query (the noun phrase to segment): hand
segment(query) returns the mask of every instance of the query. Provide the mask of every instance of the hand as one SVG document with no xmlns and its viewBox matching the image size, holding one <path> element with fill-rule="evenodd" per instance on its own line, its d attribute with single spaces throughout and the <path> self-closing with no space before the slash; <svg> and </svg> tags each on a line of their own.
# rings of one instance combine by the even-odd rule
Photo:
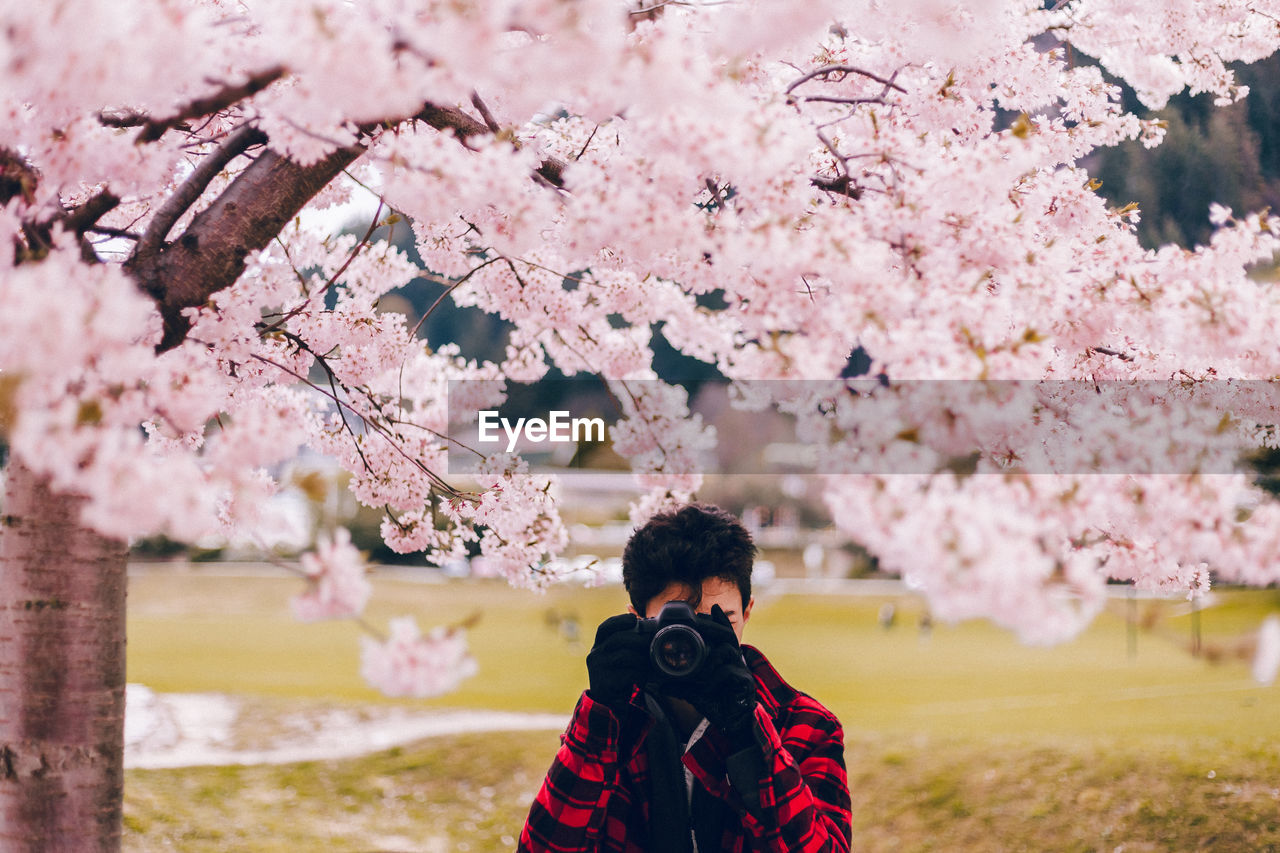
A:
<svg viewBox="0 0 1280 853">
<path fill-rule="evenodd" d="M 650 668 L 649 647 L 649 636 L 636 632 L 637 616 L 628 613 L 611 617 L 602 622 L 598 628 L 594 644 L 586 659 L 590 686 L 589 691 L 592 699 L 618 710 L 628 702 L 636 684 L 642 683 L 647 676 Z"/>
<path fill-rule="evenodd" d="M 709 616 L 699 615 L 697 619 L 699 632 L 707 646 L 707 658 L 698 674 L 686 681 L 673 681 L 668 690 L 669 694 L 687 700 L 714 725 L 722 731 L 736 747 L 745 745 L 753 739 L 755 707 L 757 703 L 756 682 L 742 655 L 736 635 L 728 618 L 717 604 Z"/>
</svg>

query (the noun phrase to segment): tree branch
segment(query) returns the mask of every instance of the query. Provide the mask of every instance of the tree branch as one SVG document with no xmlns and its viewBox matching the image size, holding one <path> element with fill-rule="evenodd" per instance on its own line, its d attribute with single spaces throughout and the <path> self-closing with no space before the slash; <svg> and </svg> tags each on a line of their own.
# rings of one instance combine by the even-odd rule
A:
<svg viewBox="0 0 1280 853">
<path fill-rule="evenodd" d="M 428 103 L 412 118 L 422 121 L 437 130 L 452 130 L 459 141 L 465 144 L 470 137 L 497 133 L 489 125 L 470 116 L 458 109 L 449 107 L 442 107 Z M 544 159 L 534 171 L 534 175 L 557 189 L 562 189 L 564 185 L 563 174 L 567 164 L 557 158 L 549 157 Z M 483 113 L 488 114 L 482 102 L 478 107 Z M 487 120 L 492 122 L 492 116 L 487 114 Z"/>
<path fill-rule="evenodd" d="M 53 224 L 60 222 L 63 227 L 74 234 L 78 242 L 81 258 L 87 263 L 97 263 L 99 258 L 95 249 L 84 233 L 94 227 L 98 219 L 120 204 L 120 199 L 111 192 L 104 188 L 78 206 L 66 211 L 41 228 L 46 237 L 50 235 Z"/>
<path fill-rule="evenodd" d="M 428 102 L 413 118 L 419 120 L 440 131 L 447 129 L 453 130 L 456 137 L 465 143 L 470 136 L 486 135 L 490 132 L 486 125 L 456 108 L 440 107 Z"/>
<path fill-rule="evenodd" d="M 905 93 L 905 89 L 895 83 L 893 78 L 886 78 L 871 72 L 850 65 L 831 65 L 819 68 L 805 74 L 793 82 L 784 90 L 784 94 L 789 94 L 801 85 L 820 76 L 824 78 L 834 74 L 840 74 L 842 80 L 845 75 L 854 74 L 865 77 L 881 84 L 886 87 Z"/>
<path fill-rule="evenodd" d="M 1095 346 L 1088 349 L 1094 352 L 1118 358 L 1124 361 L 1133 361 L 1135 357 L 1130 354 L 1119 351 L 1107 347 Z"/>
<path fill-rule="evenodd" d="M 179 239 L 166 243 L 168 231 L 230 161 L 252 145 L 268 141 L 263 133 L 247 125 L 234 133 L 215 153 L 208 155 L 155 216 L 125 266 L 143 290 L 158 303 L 165 331 L 156 351 L 164 352 L 180 344 L 191 326 L 183 311 L 206 304 L 212 295 L 232 285 L 242 273 L 249 255 L 266 247 L 311 198 L 367 150 L 366 142 L 340 147 L 321 160 L 301 167 L 268 147 L 208 207 L 195 216 Z M 457 109 L 427 104 L 407 120 L 421 120 L 437 130 L 451 129 L 464 145 L 468 137 L 493 133 L 487 125 Z M 534 179 L 562 188 L 564 162 L 548 157 L 534 171 Z M 406 120 L 402 118 L 360 126 L 362 135 Z M 183 111 L 193 114 L 194 107 Z"/>
<path fill-rule="evenodd" d="M 871 103 L 889 106 L 894 106 L 878 96 L 871 97 L 851 98 L 819 95 L 817 96 L 803 96 L 804 102 L 821 102 L 845 105 L 858 105 Z"/>
<path fill-rule="evenodd" d="M 864 189 L 855 183 L 847 172 L 837 177 L 813 176 L 810 180 L 810 184 L 815 187 L 824 191 L 847 196 L 856 200 L 860 198 Z"/>
<path fill-rule="evenodd" d="M 230 162 L 243 153 L 251 146 L 265 144 L 267 138 L 265 134 L 251 125 L 244 125 L 229 136 L 219 148 L 203 158 L 187 179 L 172 195 L 167 198 L 146 229 L 135 253 L 139 259 L 158 252 L 169 232 L 177 221 L 200 197 L 214 179 Z"/>
<path fill-rule="evenodd" d="M 95 225 L 93 225 L 86 229 L 86 233 L 100 234 L 108 237 L 121 238 L 136 241 L 140 239 L 141 235 L 135 232 L 124 229 Z"/>
<path fill-rule="evenodd" d="M 142 130 L 134 141 L 139 145 L 158 140 L 169 130 L 179 126 L 189 119 L 207 116 L 227 108 L 257 93 L 286 74 L 284 66 L 276 65 L 252 75 L 241 85 L 227 86 L 212 95 L 192 101 L 174 114 L 164 119 L 154 119 L 143 113 L 132 111 L 117 113 L 100 113 L 98 117 L 103 126 L 123 128 L 141 126 Z"/>
<path fill-rule="evenodd" d="M 30 204 L 34 201 L 34 195 L 39 176 L 33 167 L 19 152 L 7 147 L 0 147 L 0 206 L 7 205 L 13 198 L 21 196 L 25 203 Z"/>
<path fill-rule="evenodd" d="M 196 215 L 181 237 L 169 244 L 162 243 L 153 251 L 137 250 L 125 265 L 143 289 L 157 301 L 164 323 L 164 335 L 156 350 L 163 353 L 182 342 L 191 324 L 183 314 L 184 309 L 204 305 L 213 294 L 231 285 L 242 275 L 248 255 L 265 248 L 314 195 L 366 151 L 366 146 L 362 143 L 339 148 L 315 163 L 302 166 L 269 149 L 261 153 L 210 206 Z"/>
<path fill-rule="evenodd" d="M 81 234 L 95 226 L 98 220 L 119 205 L 121 200 L 107 189 L 103 189 L 77 207 L 67 211 L 62 220 L 66 227 L 77 234 Z"/>
<path fill-rule="evenodd" d="M 22 239 L 15 240 L 15 257 L 18 262 L 40 259 L 53 246 L 52 229 L 58 223 L 75 235 L 79 243 L 81 255 L 86 263 L 94 263 L 99 260 L 92 247 L 84 237 L 84 232 L 93 226 L 96 221 L 120 203 L 120 199 L 108 190 L 103 189 L 76 207 L 65 210 L 46 221 L 21 221 Z M 35 190 L 40 175 L 19 153 L 7 148 L 0 148 L 0 206 L 7 205 L 14 197 L 21 197 L 26 204 L 33 203 Z"/>
<path fill-rule="evenodd" d="M 556 189 L 564 189 L 564 183 L 563 172 L 566 164 L 556 158 L 549 158 L 543 160 L 541 164 L 534 171 L 535 176 L 544 180 Z"/>
<path fill-rule="evenodd" d="M 496 120 L 478 93 L 473 91 L 471 98 L 471 102 L 476 108 L 488 129 L 495 135 L 499 133 L 501 129 Z"/>
</svg>

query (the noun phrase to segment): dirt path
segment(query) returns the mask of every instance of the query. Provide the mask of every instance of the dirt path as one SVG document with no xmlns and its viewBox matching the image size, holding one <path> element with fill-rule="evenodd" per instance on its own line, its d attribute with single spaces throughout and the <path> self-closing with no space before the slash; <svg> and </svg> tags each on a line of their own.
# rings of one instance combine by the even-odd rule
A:
<svg viewBox="0 0 1280 853">
<path fill-rule="evenodd" d="M 130 768 L 167 768 L 214 765 L 272 764 L 353 757 L 433 736 L 490 731 L 537 730 L 562 730 L 567 723 L 566 715 L 467 710 L 417 711 L 396 706 L 318 707 L 282 712 L 270 705 L 256 706 L 236 697 L 220 694 L 162 694 L 136 684 L 128 685 L 125 733 L 125 767 Z"/>
</svg>

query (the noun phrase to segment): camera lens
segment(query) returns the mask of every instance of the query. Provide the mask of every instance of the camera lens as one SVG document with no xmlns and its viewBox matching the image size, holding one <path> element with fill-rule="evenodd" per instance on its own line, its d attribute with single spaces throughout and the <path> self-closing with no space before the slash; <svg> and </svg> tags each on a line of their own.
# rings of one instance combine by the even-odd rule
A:
<svg viewBox="0 0 1280 853">
<path fill-rule="evenodd" d="M 692 673 L 701 665 L 706 653 L 705 643 L 696 630 L 686 625 L 667 625 L 655 634 L 650 647 L 651 658 L 656 667 L 667 676 L 677 678 L 686 676 Z"/>
</svg>

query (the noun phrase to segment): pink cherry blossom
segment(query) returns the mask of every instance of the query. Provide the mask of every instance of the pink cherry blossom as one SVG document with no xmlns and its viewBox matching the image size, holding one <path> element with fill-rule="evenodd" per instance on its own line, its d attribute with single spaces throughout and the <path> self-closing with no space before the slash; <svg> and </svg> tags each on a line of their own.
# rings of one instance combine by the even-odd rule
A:
<svg viewBox="0 0 1280 853">
<path fill-rule="evenodd" d="M 455 690 L 460 681 L 476 673 L 476 663 L 467 650 L 464 631 L 460 628 L 436 627 L 423 637 L 414 619 L 408 616 L 391 620 L 389 638 L 381 642 L 365 636 L 361 638 L 361 673 L 367 682 L 389 696 L 424 698 Z"/>
<path fill-rule="evenodd" d="M 350 535 L 346 528 L 337 528 L 331 538 L 322 534 L 314 551 L 302 555 L 300 562 L 308 584 L 307 591 L 291 599 L 295 618 L 305 622 L 358 616 L 363 610 L 373 590 L 366 576 L 366 565 L 363 557 L 350 541 Z"/>
</svg>

